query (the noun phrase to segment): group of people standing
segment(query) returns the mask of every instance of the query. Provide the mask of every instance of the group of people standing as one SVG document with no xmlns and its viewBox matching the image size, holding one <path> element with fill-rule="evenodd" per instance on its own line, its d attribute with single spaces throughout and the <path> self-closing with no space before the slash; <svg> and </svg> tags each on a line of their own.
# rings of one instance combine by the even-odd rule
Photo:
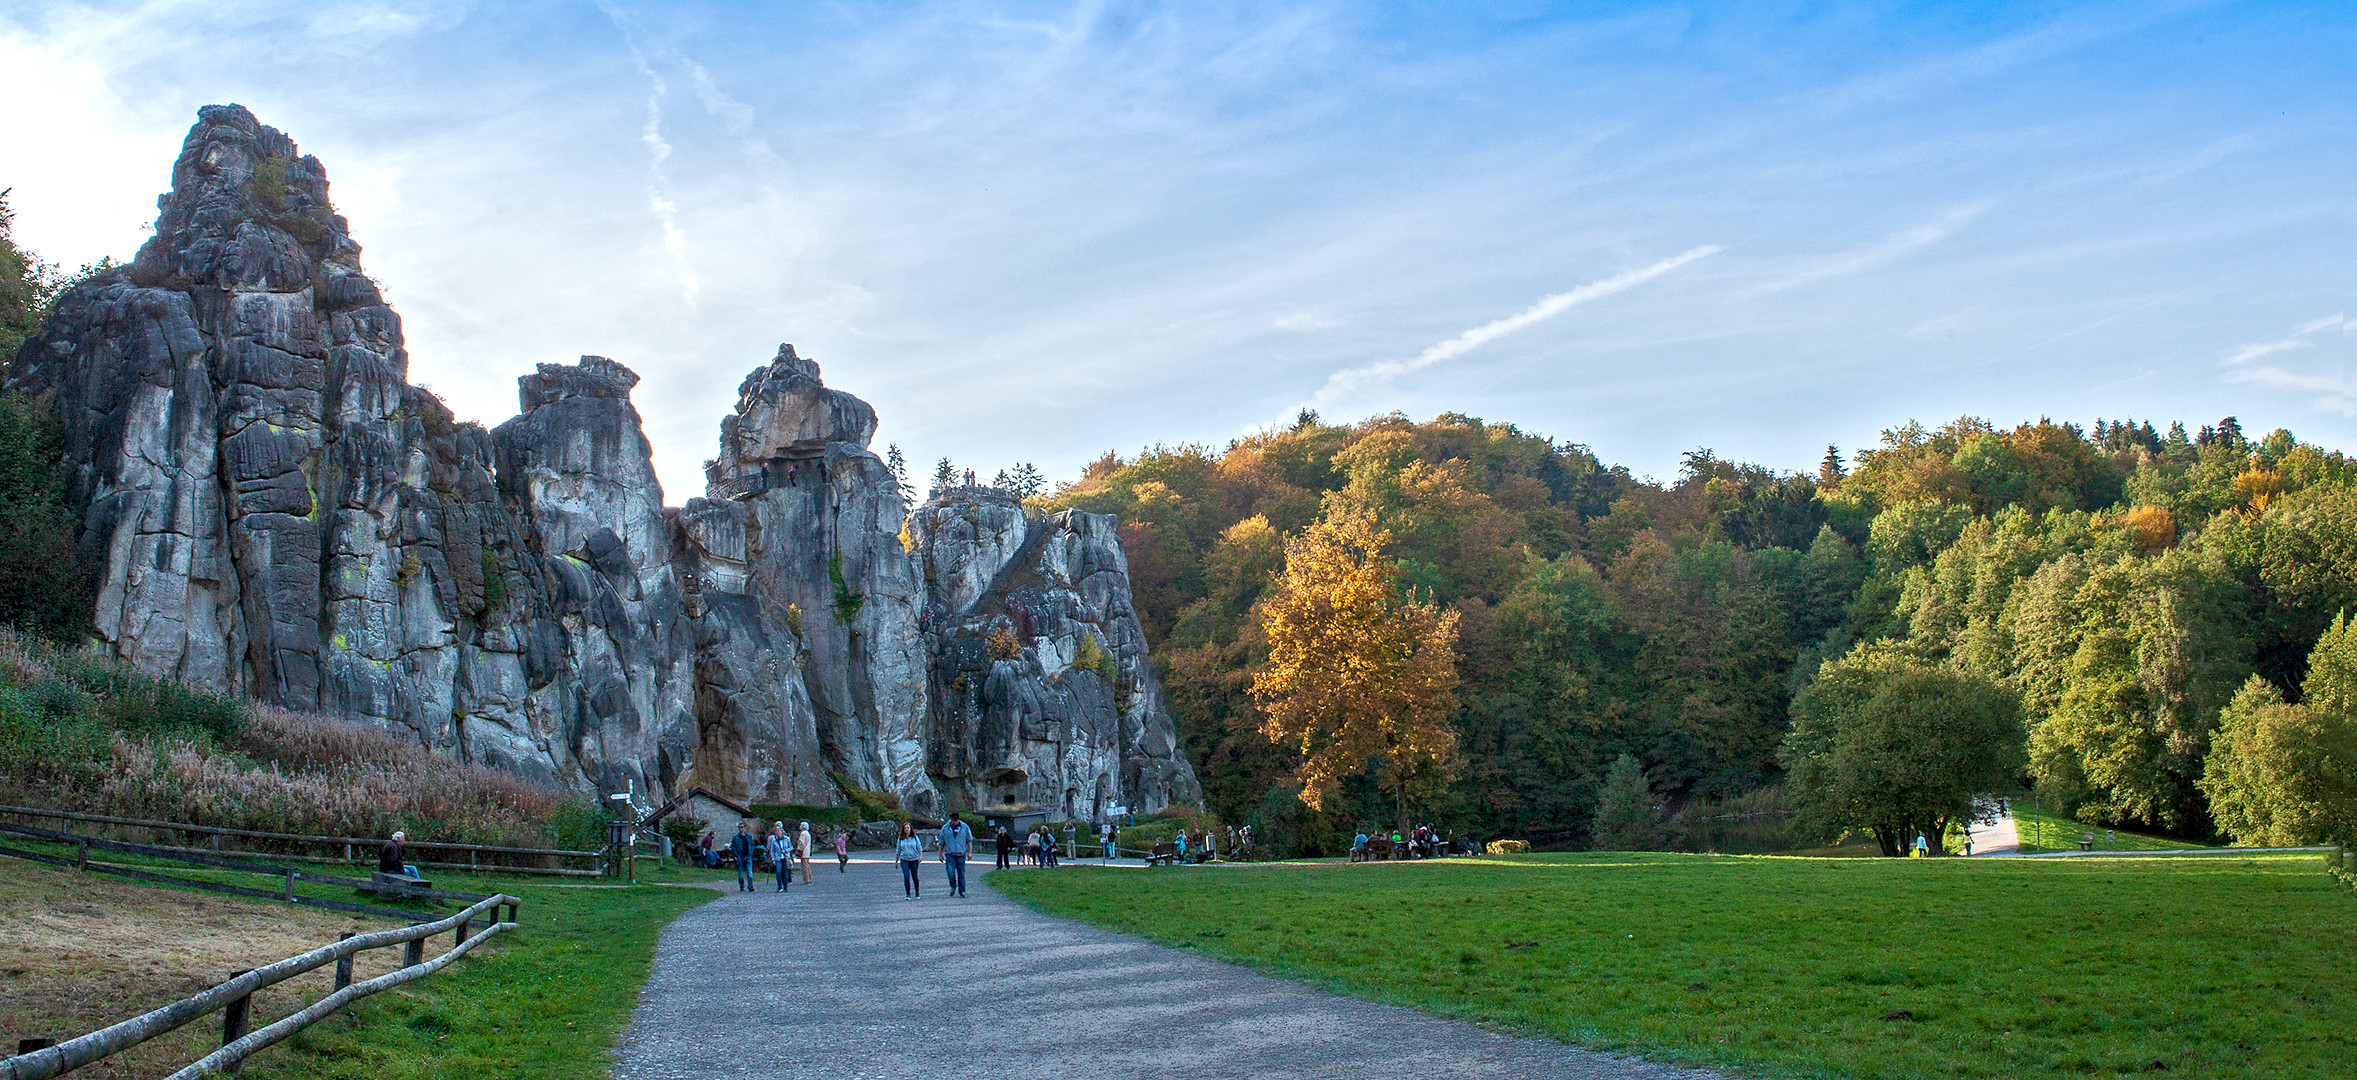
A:
<svg viewBox="0 0 2357 1080">
<path fill-rule="evenodd" d="M 1375 859 L 1419 859 L 1439 857 L 1450 853 L 1452 849 L 1465 850 L 1479 850 L 1468 838 L 1453 841 L 1440 831 L 1429 825 L 1421 825 L 1405 833 L 1395 830 L 1389 836 L 1387 841 L 1379 835 L 1372 837 L 1363 830 L 1354 836 L 1349 861 L 1357 862 Z"/>
<path fill-rule="evenodd" d="M 1035 826 L 1026 834 L 1022 842 L 1022 856 L 1025 864 L 1040 867 L 1053 867 L 1059 865 L 1063 853 L 1069 851 L 1077 856 L 1077 831 L 1075 826 L 1067 826 L 1061 846 L 1053 829 L 1043 824 Z M 997 828 L 995 836 L 996 867 L 1000 869 L 1010 868 L 1017 844 L 1007 828 Z"/>
<path fill-rule="evenodd" d="M 738 875 L 738 891 L 756 891 L 755 878 L 758 863 L 767 861 L 775 873 L 775 891 L 789 892 L 794 869 L 798 866 L 804 885 L 811 884 L 811 858 L 814 838 L 809 821 L 800 821 L 796 832 L 790 835 L 786 831 L 786 822 L 777 821 L 765 835 L 754 835 L 752 822 L 740 822 L 737 833 L 730 841 L 729 850 Z M 839 872 L 848 872 L 849 831 L 839 827 L 834 830 L 832 845 L 838 858 Z M 706 866 L 716 862 L 712 833 L 708 831 L 699 845 L 706 855 Z"/>
</svg>

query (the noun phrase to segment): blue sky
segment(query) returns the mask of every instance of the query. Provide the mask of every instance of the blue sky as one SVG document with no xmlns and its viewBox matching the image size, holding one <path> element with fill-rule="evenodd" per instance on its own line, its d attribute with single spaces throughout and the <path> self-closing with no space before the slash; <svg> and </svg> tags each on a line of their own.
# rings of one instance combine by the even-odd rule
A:
<svg viewBox="0 0 2357 1080">
<path fill-rule="evenodd" d="M 68 265 L 134 250 L 197 106 L 239 101 L 323 159 L 371 270 L 406 318 L 415 379 L 488 424 L 515 411 L 514 378 L 537 363 L 608 354 L 645 376 L 637 395 L 673 503 L 701 490 L 699 469 L 744 373 L 788 340 L 883 414 L 882 441 L 982 470 L 1027 460 L 1062 478 L 1107 448 L 1225 439 L 1315 406 L 1329 419 L 1460 411 L 1589 445 L 1608 461 L 1667 478 L 1689 448 L 1796 470 L 1911 418 L 2221 418 L 2346 447 L 2356 409 L 2345 380 L 2356 328 L 2357 8 L 2336 4 L 885 4 L 15 3 L 0 9 L 0 65 L 26 104 L 0 117 L 0 186 L 14 186 L 21 241 Z"/>
</svg>

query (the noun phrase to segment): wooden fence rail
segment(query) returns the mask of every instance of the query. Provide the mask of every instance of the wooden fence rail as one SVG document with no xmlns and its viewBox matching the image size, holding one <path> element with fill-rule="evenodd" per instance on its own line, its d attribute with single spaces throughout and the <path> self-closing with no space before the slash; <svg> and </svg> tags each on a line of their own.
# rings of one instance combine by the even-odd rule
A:
<svg viewBox="0 0 2357 1080">
<path fill-rule="evenodd" d="M 498 893 L 456 914 L 430 923 L 349 936 L 336 943 L 239 974 L 207 991 L 74 1039 L 0 1061 L 0 1080 L 46 1080 L 128 1049 L 215 1012 L 225 1013 L 223 1047 L 172 1075 L 170 1080 L 193 1080 L 211 1072 L 231 1070 L 250 1055 L 293 1035 L 354 1000 L 435 973 L 495 934 L 514 929 L 520 898 Z M 337 964 L 336 990 L 310 1006 L 256 1031 L 244 1031 L 251 993 L 331 963 Z M 350 982 L 350 958 L 361 951 L 405 944 L 404 966 L 386 975 L 358 983 Z M 422 942 L 445 931 L 454 931 L 454 948 L 428 961 L 422 957 Z M 489 926 L 477 933 L 472 926 L 487 911 L 493 912 Z"/>
<path fill-rule="evenodd" d="M 411 920 L 420 919 L 420 913 L 299 895 L 293 891 L 296 880 L 374 890 L 375 882 L 262 863 L 197 854 L 2 822 L 0 832 L 75 847 L 76 855 L 70 858 L 0 846 L 0 855 L 149 882 L 195 888 L 205 891 L 283 901 L 306 906 Z M 89 853 L 93 848 L 225 870 L 280 877 L 283 883 L 281 889 L 268 890 L 90 862 Z M 412 886 L 403 895 L 471 902 L 483 900 L 486 895 Z"/>
<path fill-rule="evenodd" d="M 357 851 L 373 851 L 384 839 L 281 833 L 8 805 L 0 805 L 0 814 L 77 821 L 212 836 L 218 852 L 220 836 L 345 847 L 344 862 L 354 862 Z M 464 854 L 469 862 L 418 863 L 422 866 L 517 873 L 595 876 L 601 871 L 564 868 L 510 866 L 500 863 L 482 864 L 482 855 L 512 855 L 559 859 L 599 859 L 604 852 L 532 848 L 431 841 L 406 841 L 407 848 Z M 314 856 L 290 856 L 326 862 L 337 860 Z"/>
</svg>

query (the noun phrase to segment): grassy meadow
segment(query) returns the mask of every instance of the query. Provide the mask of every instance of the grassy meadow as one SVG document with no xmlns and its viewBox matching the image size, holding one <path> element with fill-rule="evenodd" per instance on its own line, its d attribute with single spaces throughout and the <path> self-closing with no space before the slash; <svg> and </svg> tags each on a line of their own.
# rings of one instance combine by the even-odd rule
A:
<svg viewBox="0 0 2357 1080">
<path fill-rule="evenodd" d="M 449 1077 L 547 1078 L 551 1080 L 601 1080 L 611 1072 L 610 1050 L 630 1018 L 661 928 L 681 913 L 722 894 L 715 890 L 647 885 L 617 888 L 561 887 L 513 878 L 447 873 L 436 875 L 437 886 L 478 892 L 505 891 L 524 900 L 518 927 L 441 973 L 359 1001 L 250 1062 L 243 1075 L 256 1080 L 414 1080 Z"/>
<path fill-rule="evenodd" d="M 1035 908 L 1358 996 L 1647 1058 L 1772 1077 L 2023 1077 L 2158 1072 L 2207 1077 L 2343 1077 L 2357 1072 L 2357 893 L 2328 876 L 2315 855 L 2170 859 L 1916 860 L 1633 854 L 1555 854 L 1400 864 L 1307 863 L 1143 870 L 1078 867 L 993 872 L 990 886 Z"/>
<path fill-rule="evenodd" d="M 244 1075 L 269 1080 L 316 1078 L 379 1080 L 464 1076 L 602 1079 L 610 1072 L 609 1050 L 628 1019 L 649 969 L 658 932 L 680 913 L 721 894 L 715 890 L 657 885 L 722 880 L 726 873 L 642 861 L 638 888 L 553 883 L 546 877 L 439 872 L 429 875 L 437 887 L 480 893 L 504 892 L 523 899 L 518 929 L 502 934 L 441 973 L 359 1001 L 305 1032 L 248 1060 Z M 88 907 L 94 919 L 59 927 L 52 949 L 72 945 L 91 953 L 86 973 L 47 960 L 11 960 L 0 972 L 21 978 L 54 975 L 110 988 L 107 994 L 64 994 L 33 986 L 44 1007 L 20 1036 L 74 1036 L 203 989 L 235 967 L 252 966 L 334 941 L 337 927 L 363 931 L 398 925 L 394 921 L 75 873 L 13 860 L 0 860 L 0 924 L 32 931 L 44 920 Z M 176 1069 L 211 1049 L 207 1019 L 133 1054 L 132 1064 Z M 330 989 L 323 971 L 256 995 L 256 1027 L 295 1011 Z M 252 887 L 276 887 L 281 879 L 118 855 L 105 860 Z M 456 912 L 456 902 L 377 901 L 346 888 L 299 881 L 298 894 L 416 909 L 428 917 Z M 228 928 L 235 919 L 258 920 L 278 930 L 260 940 L 251 930 L 208 933 L 189 917 L 197 909 Z M 398 966 L 398 947 L 360 954 L 356 978 L 372 978 Z M 64 854 L 60 846 L 11 839 L 11 845 Z M 429 941 L 429 956 L 448 949 L 452 938 L 446 933 Z M 93 1067 L 99 1075 L 141 1075 L 104 1065 Z"/>
</svg>

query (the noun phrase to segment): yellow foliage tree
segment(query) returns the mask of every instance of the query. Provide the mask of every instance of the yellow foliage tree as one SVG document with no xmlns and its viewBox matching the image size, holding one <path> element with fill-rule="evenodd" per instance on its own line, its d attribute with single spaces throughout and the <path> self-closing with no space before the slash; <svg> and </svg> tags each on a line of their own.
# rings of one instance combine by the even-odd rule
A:
<svg viewBox="0 0 2357 1080">
<path fill-rule="evenodd" d="M 1263 735 L 1279 745 L 1299 750 L 1301 799 L 1313 809 L 1323 809 L 1345 779 L 1377 761 L 1380 781 L 1395 794 L 1402 830 L 1409 828 L 1409 798 L 1443 779 L 1457 746 L 1450 720 L 1456 676 L 1457 613 L 1430 602 L 1405 602 L 1397 589 L 1395 564 L 1382 553 L 1392 539 L 1365 511 L 1346 511 L 1328 517 L 1285 542 L 1285 566 L 1258 612 L 1269 646 L 1269 663 L 1252 678 L 1250 691 L 1264 714 Z"/>
</svg>

